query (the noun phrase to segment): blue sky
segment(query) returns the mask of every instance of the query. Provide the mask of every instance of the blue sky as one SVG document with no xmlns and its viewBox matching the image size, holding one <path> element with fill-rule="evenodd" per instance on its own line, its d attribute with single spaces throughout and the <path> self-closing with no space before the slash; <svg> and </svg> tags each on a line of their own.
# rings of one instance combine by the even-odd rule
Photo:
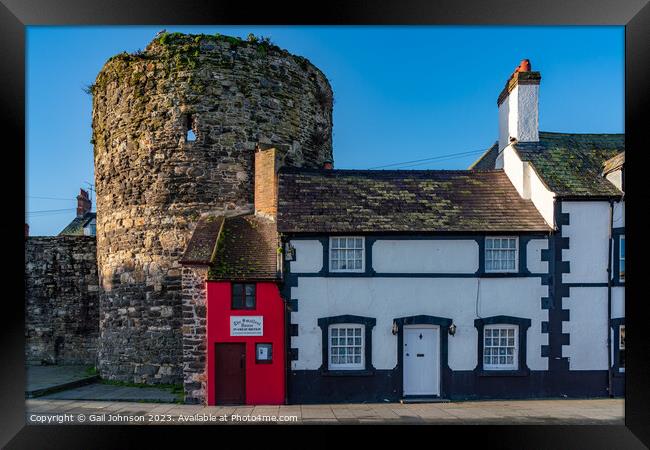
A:
<svg viewBox="0 0 650 450">
<path fill-rule="evenodd" d="M 91 98 L 82 88 L 92 83 L 107 58 L 120 52 L 142 50 L 159 30 L 212 34 L 219 33 L 244 37 L 249 33 L 269 37 L 276 45 L 308 58 L 326 74 L 334 90 L 334 159 L 336 168 L 366 168 L 463 152 L 475 152 L 461 157 L 442 159 L 403 168 L 424 169 L 463 169 L 497 139 L 497 97 L 510 73 L 524 57 L 530 59 L 534 70 L 541 71 L 540 106 L 540 130 L 567 132 L 620 133 L 624 131 L 624 27 L 602 27 L 336 26 L 241 26 L 51 27 L 31 26 L 27 28 L 27 86 L 26 210 L 31 235 L 56 235 L 74 216 L 78 190 L 94 180 L 91 134 Z"/>
</svg>

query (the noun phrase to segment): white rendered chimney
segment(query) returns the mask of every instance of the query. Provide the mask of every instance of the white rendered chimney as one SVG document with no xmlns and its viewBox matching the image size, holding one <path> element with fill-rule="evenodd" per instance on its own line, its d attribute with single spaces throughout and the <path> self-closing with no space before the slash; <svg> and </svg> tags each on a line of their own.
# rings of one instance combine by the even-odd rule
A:
<svg viewBox="0 0 650 450">
<path fill-rule="evenodd" d="M 531 71 L 530 60 L 524 59 L 509 78 L 497 101 L 499 113 L 499 153 L 514 140 L 521 142 L 539 142 L 539 129 L 538 108 L 539 88 L 541 77 L 540 73 Z"/>
</svg>

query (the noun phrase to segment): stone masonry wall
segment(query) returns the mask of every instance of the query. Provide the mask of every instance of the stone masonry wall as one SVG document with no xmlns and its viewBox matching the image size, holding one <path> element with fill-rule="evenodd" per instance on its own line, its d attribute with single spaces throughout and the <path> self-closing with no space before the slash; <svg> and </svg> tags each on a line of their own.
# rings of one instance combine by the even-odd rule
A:
<svg viewBox="0 0 650 450">
<path fill-rule="evenodd" d="M 98 314 L 99 304 L 95 238 L 88 236 L 58 236 L 54 237 L 31 237 L 26 239 L 25 258 L 25 331 L 26 343 L 25 352 L 27 364 L 33 365 L 46 364 L 82 364 L 95 365 L 99 330 L 99 319 Z"/>
<path fill-rule="evenodd" d="M 206 347 L 207 337 L 206 308 L 206 284 L 208 267 L 183 267 L 182 272 L 183 300 L 183 364 L 185 399 L 185 403 L 197 403 L 206 404 L 206 383 L 207 379 L 206 368 Z"/>
<path fill-rule="evenodd" d="M 280 157 L 283 165 L 319 167 L 332 157 L 332 92 L 326 77 L 304 58 L 292 55 L 266 42 L 248 42 L 224 36 L 163 34 L 153 40 L 141 53 L 116 55 L 105 64 L 91 89 L 93 94 L 93 132 L 97 210 L 97 248 L 100 282 L 100 325 L 99 360 L 101 376 L 108 379 L 150 383 L 181 383 L 183 379 L 181 269 L 178 263 L 198 216 L 209 213 L 237 214 L 251 211 L 253 206 L 253 155 L 257 142 L 286 148 Z M 189 127 L 195 133 L 196 140 L 185 139 Z"/>
</svg>

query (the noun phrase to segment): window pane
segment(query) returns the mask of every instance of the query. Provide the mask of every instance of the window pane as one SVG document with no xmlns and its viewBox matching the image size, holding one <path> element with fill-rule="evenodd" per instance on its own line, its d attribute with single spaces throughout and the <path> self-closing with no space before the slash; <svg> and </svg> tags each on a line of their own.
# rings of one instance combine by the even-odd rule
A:
<svg viewBox="0 0 650 450">
<path fill-rule="evenodd" d="M 493 240 L 491 239 L 486 239 L 486 248 L 489 249 L 493 248 Z"/>
<path fill-rule="evenodd" d="M 249 308 L 255 308 L 255 297 L 253 296 L 248 296 L 247 294 L 246 299 L 246 307 Z"/>
<path fill-rule="evenodd" d="M 339 262 L 338 260 L 334 260 L 331 262 L 332 268 L 332 270 L 337 270 L 341 267 L 339 267 Z"/>
<path fill-rule="evenodd" d="M 359 270 L 362 269 L 362 264 L 360 260 L 356 260 L 358 261 L 355 261 L 355 269 Z"/>
<path fill-rule="evenodd" d="M 510 328 L 512 329 L 508 329 L 508 336 L 514 336 L 514 329 Z"/>
<path fill-rule="evenodd" d="M 501 245 L 500 239 L 495 239 L 494 242 L 494 247 L 495 249 L 499 249 L 500 247 L 500 243 Z"/>
<path fill-rule="evenodd" d="M 347 238 L 347 248 L 354 248 L 354 238 Z"/>
<path fill-rule="evenodd" d="M 339 239 L 337 238 L 332 238 L 332 248 L 334 249 L 338 249 L 339 247 Z"/>
<path fill-rule="evenodd" d="M 361 330 L 360 328 L 356 328 L 355 331 L 355 335 L 357 336 L 361 336 Z"/>
<path fill-rule="evenodd" d="M 621 258 L 624 258 L 625 256 L 625 237 L 623 236 L 621 236 L 620 241 L 620 254 Z"/>
<path fill-rule="evenodd" d="M 513 248 L 512 249 L 516 248 L 515 239 L 509 239 L 509 248 Z"/>
<path fill-rule="evenodd" d="M 361 238 L 357 238 L 356 241 L 356 248 L 362 248 L 363 246 L 362 240 Z"/>
</svg>

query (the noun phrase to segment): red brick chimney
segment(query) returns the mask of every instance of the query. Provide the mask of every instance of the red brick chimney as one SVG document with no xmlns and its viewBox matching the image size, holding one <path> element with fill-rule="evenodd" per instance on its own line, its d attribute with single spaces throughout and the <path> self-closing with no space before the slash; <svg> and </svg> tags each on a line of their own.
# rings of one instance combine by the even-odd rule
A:
<svg viewBox="0 0 650 450">
<path fill-rule="evenodd" d="M 332 160 L 328 159 L 326 159 L 323 163 L 323 169 L 326 170 L 332 170 L 333 168 L 333 164 Z"/>
<path fill-rule="evenodd" d="M 279 167 L 278 158 L 278 153 L 276 147 L 263 149 L 259 144 L 255 151 L 254 168 L 255 177 L 254 184 L 254 205 L 255 213 L 275 217 L 277 214 L 278 190 L 278 171 Z"/>
<path fill-rule="evenodd" d="M 77 197 L 77 217 L 81 217 L 91 210 L 91 203 L 88 192 L 80 188 L 80 193 Z"/>
</svg>

